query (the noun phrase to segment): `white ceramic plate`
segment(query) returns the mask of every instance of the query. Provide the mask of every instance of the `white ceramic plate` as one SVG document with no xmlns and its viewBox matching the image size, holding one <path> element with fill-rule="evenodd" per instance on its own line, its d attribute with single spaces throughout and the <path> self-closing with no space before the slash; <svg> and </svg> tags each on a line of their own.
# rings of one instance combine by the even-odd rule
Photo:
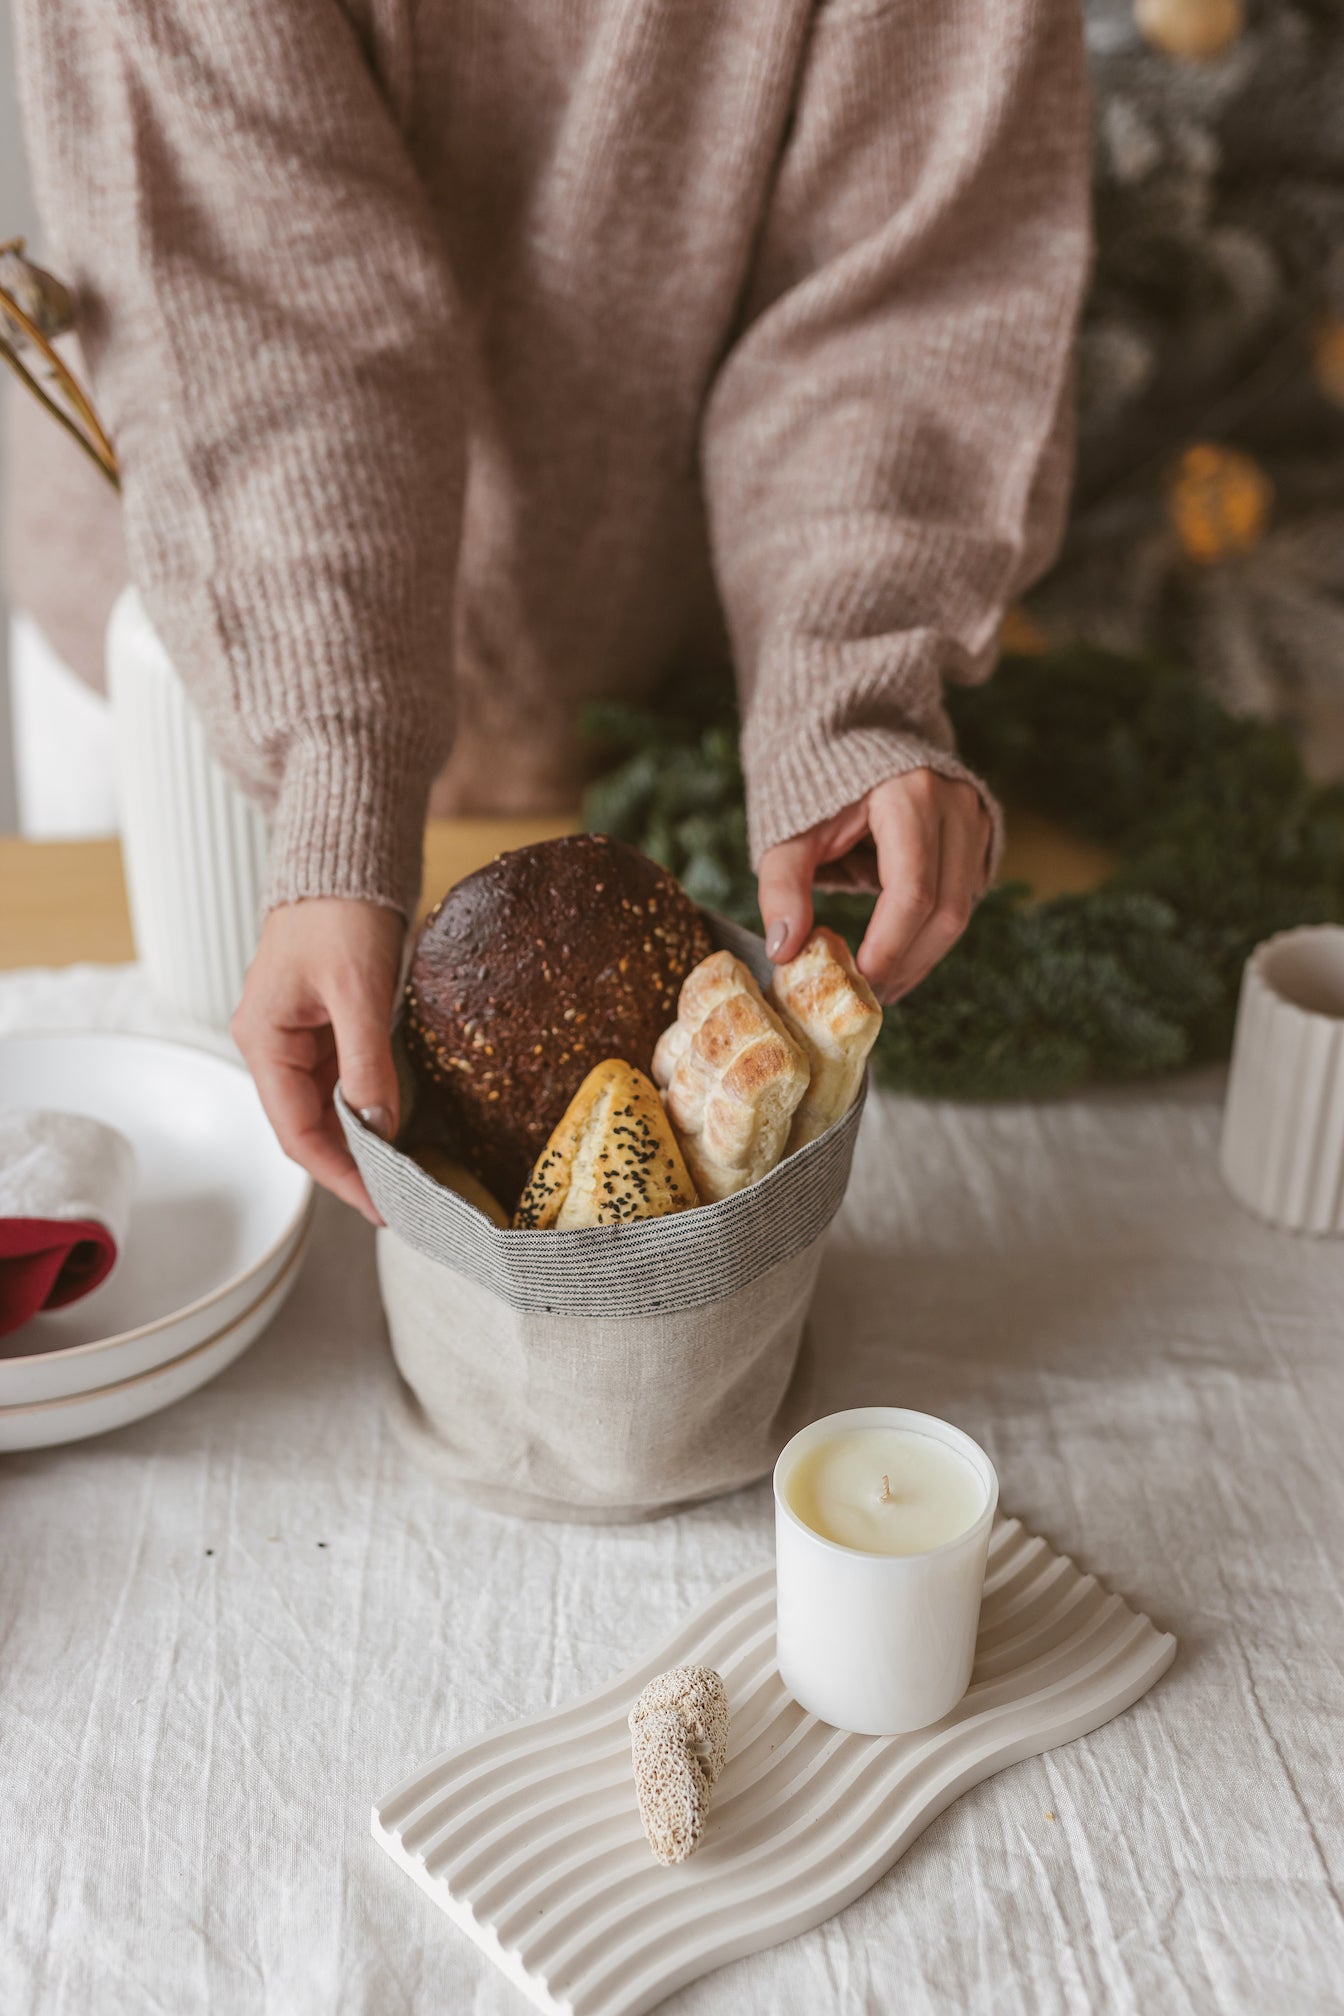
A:
<svg viewBox="0 0 1344 2016">
<path fill-rule="evenodd" d="M 197 1390 L 232 1364 L 261 1334 L 278 1313 L 297 1282 L 309 1242 L 305 1224 L 281 1273 L 258 1298 L 227 1326 L 182 1355 L 139 1376 L 90 1391 L 41 1404 L 0 1408 L 0 1452 L 31 1450 L 95 1436 L 145 1418 Z"/>
<path fill-rule="evenodd" d="M 283 1155 L 243 1066 L 210 1051 L 156 1037 L 109 1033 L 16 1034 L 0 1040 L 0 1110 L 54 1109 L 81 1113 L 119 1128 L 133 1142 L 137 1163 L 132 1213 L 122 1255 L 106 1283 L 67 1309 L 40 1316 L 0 1340 L 0 1407 L 38 1404 L 100 1389 L 180 1358 L 243 1315 L 284 1268 L 306 1223 L 312 1196 L 311 1178 Z"/>
<path fill-rule="evenodd" d="M 958 1708 L 931 1729 L 892 1739 L 847 1734 L 820 1723 L 787 1695 L 775 1660 L 774 1570 L 762 1568 L 723 1588 L 650 1658 L 593 1695 L 469 1743 L 434 1760 L 379 1802 L 372 1813 L 374 1837 L 537 2008 L 552 2016 L 640 2016 L 706 1970 L 801 1933 L 843 1908 L 887 1871 L 928 1823 L 966 1789 L 1006 1766 L 1087 1734 L 1135 1702 L 1171 1664 L 1176 1642 L 1012 1519 L 1000 1519 L 992 1536 L 972 1684 Z M 731 1703 L 728 1755 L 697 1854 L 671 1870 L 655 1863 L 641 1830 L 632 1773 L 628 1709 L 654 1674 L 688 1662 L 718 1669 Z M 901 2008 L 898 1982 L 887 2001 Z"/>
</svg>

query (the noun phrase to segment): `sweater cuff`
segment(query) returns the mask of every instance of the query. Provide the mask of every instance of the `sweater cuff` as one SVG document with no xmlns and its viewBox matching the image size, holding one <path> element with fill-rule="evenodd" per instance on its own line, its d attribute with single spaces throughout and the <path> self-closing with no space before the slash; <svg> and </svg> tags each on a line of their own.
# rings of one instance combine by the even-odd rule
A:
<svg viewBox="0 0 1344 2016">
<path fill-rule="evenodd" d="M 1002 810 L 989 788 L 950 751 L 914 733 L 869 725 L 834 733 L 805 728 L 785 745 L 778 744 L 765 761 L 746 764 L 750 853 L 754 870 L 766 849 L 801 833 L 852 804 L 881 783 L 923 767 L 975 788 L 992 823 L 987 885 L 996 877 L 1003 853 L 1004 829 Z"/>
<path fill-rule="evenodd" d="M 336 897 L 365 899 L 400 910 L 409 920 L 414 914 L 421 884 L 425 818 L 432 775 L 425 767 L 426 738 L 389 737 L 381 724 L 323 722 L 319 727 L 298 729 L 290 743 L 272 817 L 269 878 L 263 910 L 309 898 Z"/>
</svg>

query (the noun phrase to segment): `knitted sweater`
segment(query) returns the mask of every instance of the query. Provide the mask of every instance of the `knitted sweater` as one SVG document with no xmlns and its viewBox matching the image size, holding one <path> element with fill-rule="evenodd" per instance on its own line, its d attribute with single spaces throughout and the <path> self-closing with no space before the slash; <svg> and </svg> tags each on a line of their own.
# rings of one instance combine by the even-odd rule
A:
<svg viewBox="0 0 1344 2016">
<path fill-rule="evenodd" d="M 121 461 L 129 568 L 229 770 L 273 812 L 273 901 L 342 893 L 408 906 L 418 885 L 423 815 L 435 772 L 509 779 L 514 802 L 538 806 L 571 796 L 585 699 L 648 694 L 669 672 L 730 652 L 739 682 L 753 855 L 921 764 L 960 777 L 941 703 L 942 681 L 987 674 L 1004 606 L 1051 556 L 1068 486 L 1070 344 L 1088 257 L 1086 89 L 1075 0 L 376 0 L 16 0 L 21 94 L 50 259 L 78 289 L 81 341 Z"/>
</svg>

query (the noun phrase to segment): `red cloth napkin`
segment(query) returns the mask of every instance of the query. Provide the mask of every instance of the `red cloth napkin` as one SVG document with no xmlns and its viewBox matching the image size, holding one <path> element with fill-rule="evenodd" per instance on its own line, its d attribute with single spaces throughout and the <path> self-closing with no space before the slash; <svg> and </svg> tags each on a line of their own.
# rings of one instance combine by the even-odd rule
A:
<svg viewBox="0 0 1344 2016">
<path fill-rule="evenodd" d="M 92 1220 L 67 1221 L 31 1218 L 0 1218 L 0 1336 L 20 1326 L 44 1308 L 58 1308 L 78 1299 L 99 1285 L 115 1264 L 119 1248 L 106 1227 Z"/>
<path fill-rule="evenodd" d="M 83 1116 L 56 1112 L 13 1112 L 0 1115 L 0 1337 L 20 1326 L 43 1309 L 62 1307 L 96 1288 L 114 1267 L 129 1215 L 135 1158 L 130 1143 L 118 1131 Z"/>
</svg>

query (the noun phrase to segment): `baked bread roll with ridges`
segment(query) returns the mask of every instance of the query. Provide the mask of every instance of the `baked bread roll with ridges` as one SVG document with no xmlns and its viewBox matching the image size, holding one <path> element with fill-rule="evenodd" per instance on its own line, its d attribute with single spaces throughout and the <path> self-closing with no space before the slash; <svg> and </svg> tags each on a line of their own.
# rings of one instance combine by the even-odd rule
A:
<svg viewBox="0 0 1344 2016">
<path fill-rule="evenodd" d="M 699 1200 L 656 1089 L 645 1074 L 621 1060 L 604 1060 L 587 1075 L 541 1154 L 517 1208 L 513 1226 L 520 1229 L 566 1229 L 650 1218 L 692 1208 Z"/>
<path fill-rule="evenodd" d="M 882 1025 L 882 1008 L 868 982 L 859 971 L 847 944 L 836 932 L 821 926 L 814 928 L 799 954 L 789 963 L 775 967 L 768 998 L 806 1054 L 811 1071 L 808 1087 L 794 1114 L 786 1152 L 791 1152 L 818 1137 L 848 1111 L 858 1093 L 868 1055 Z"/>
<path fill-rule="evenodd" d="M 718 1201 L 745 1188 L 769 1172 L 782 1157 L 795 1110 L 806 1091 L 809 1069 L 805 1052 L 764 999 L 751 971 L 730 953 L 721 949 L 700 962 L 682 985 L 676 1022 L 660 1038 L 652 1060 L 655 1080 L 664 1088 L 666 1107 L 702 1201 Z"/>
</svg>

